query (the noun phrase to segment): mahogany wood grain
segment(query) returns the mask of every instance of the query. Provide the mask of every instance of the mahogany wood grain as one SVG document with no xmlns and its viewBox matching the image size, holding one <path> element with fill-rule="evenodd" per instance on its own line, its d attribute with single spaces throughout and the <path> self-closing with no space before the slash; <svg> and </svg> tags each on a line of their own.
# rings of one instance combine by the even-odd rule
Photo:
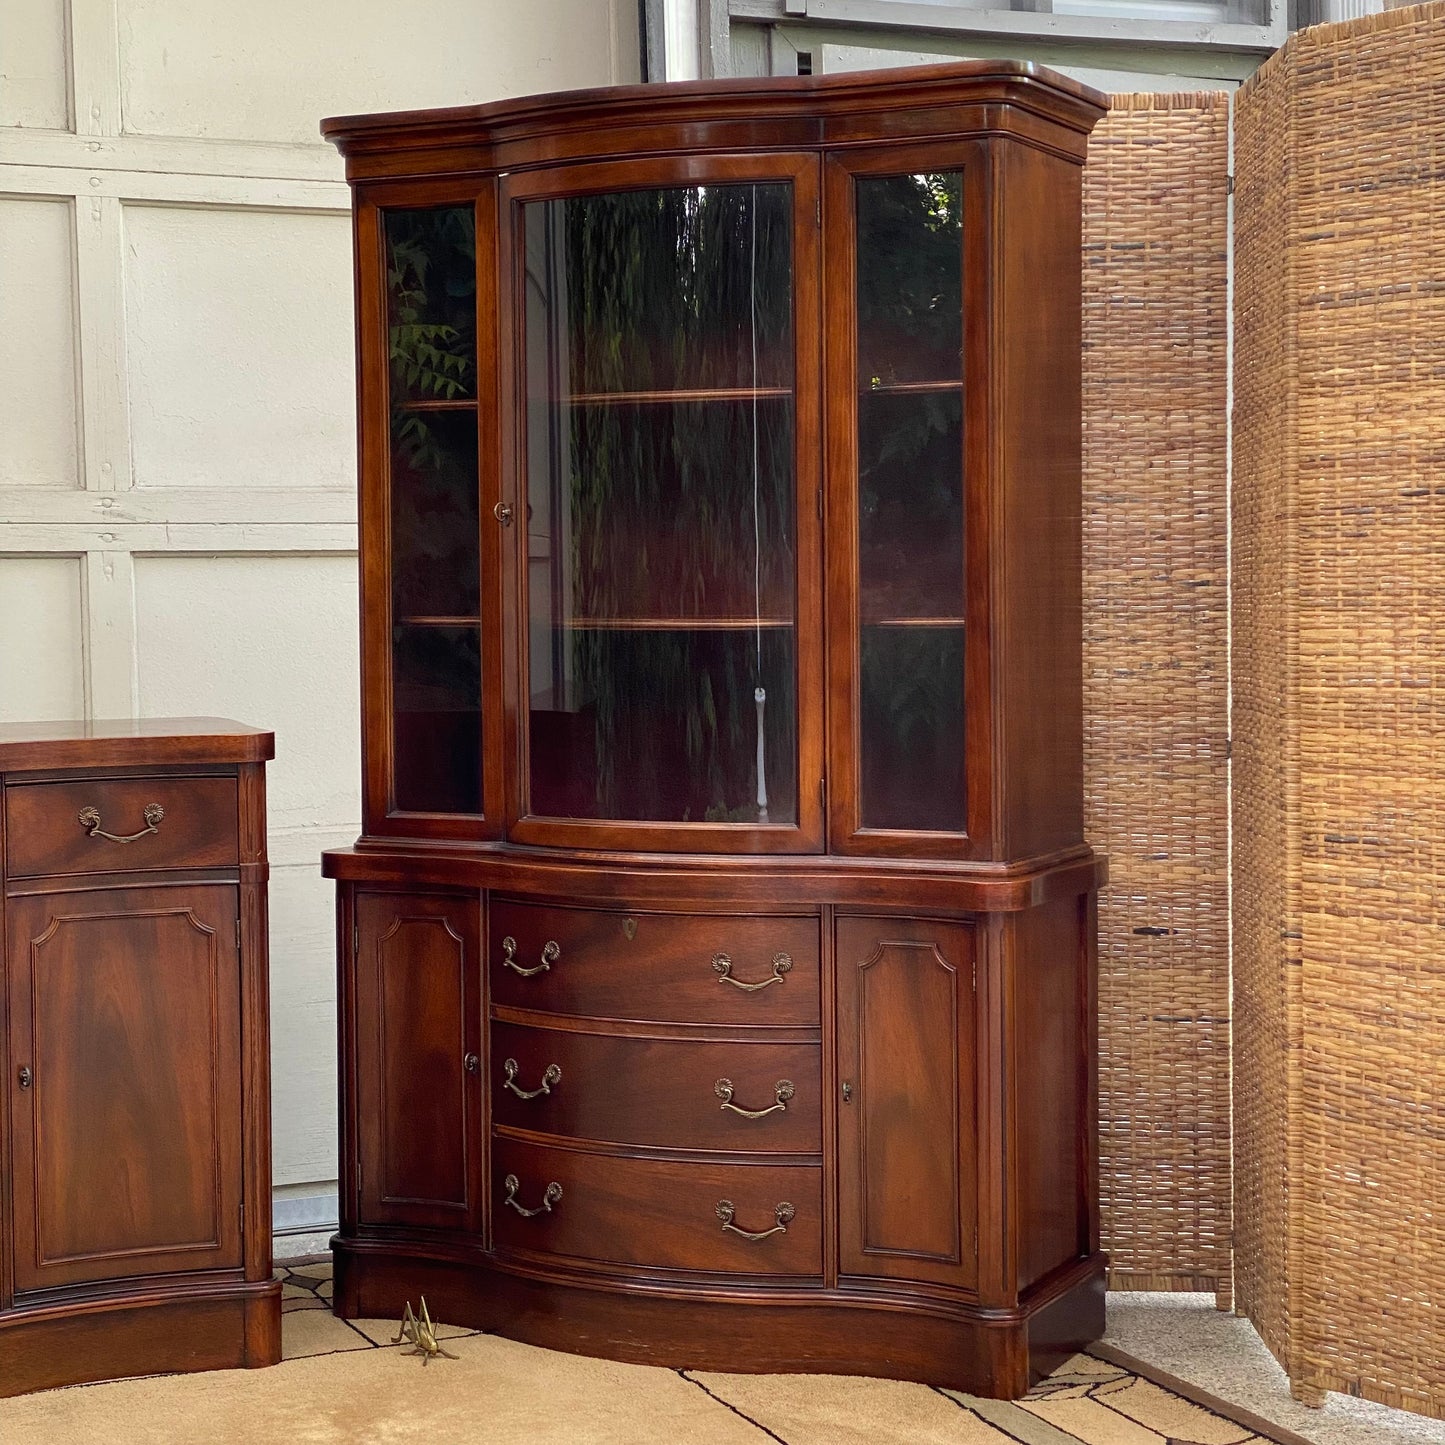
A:
<svg viewBox="0 0 1445 1445">
<path fill-rule="evenodd" d="M 843 1210 L 840 1222 L 840 1274 L 930 1281 L 971 1289 L 977 1281 L 976 1188 L 974 942 L 971 926 L 931 919 L 837 918 L 838 1169 Z"/>
<path fill-rule="evenodd" d="M 698 1041 L 690 1038 L 641 1038 L 493 1023 L 490 1033 L 492 1120 L 498 1125 L 577 1139 L 691 1150 L 822 1154 L 820 1049 L 817 1044 Z M 561 1076 L 535 1097 L 526 1100 L 513 1091 L 538 1092 L 554 1065 Z M 751 1119 L 725 1107 L 724 1093 L 737 1109 L 773 1111 Z"/>
<path fill-rule="evenodd" d="M 360 1217 L 365 1221 L 466 1228 L 478 1226 L 480 1098 L 479 900 L 473 897 L 363 893 L 356 900 L 355 1014 L 358 1079 L 357 1110 Z"/>
<path fill-rule="evenodd" d="M 278 1362 L 281 1355 L 281 1319 L 278 1282 L 260 1284 L 224 1284 L 211 1287 L 204 1296 L 160 1293 L 23 1309 L 0 1315 L 0 1398 L 76 1384 L 135 1376 L 267 1366 Z"/>
<path fill-rule="evenodd" d="M 549 907 L 494 898 L 489 909 L 488 970 L 493 1004 L 604 1018 L 759 1025 L 817 1025 L 819 1021 L 819 926 L 817 918 L 607 912 L 576 908 Z M 529 978 L 516 969 L 540 969 L 551 944 L 557 945 L 555 962 Z M 719 955 L 728 959 L 727 978 L 720 973 Z M 506 939 L 515 942 L 510 966 Z"/>
<path fill-rule="evenodd" d="M 9 1084 L 16 1190 L 14 1266 L 17 1293 L 88 1281 L 241 1265 L 240 976 L 234 888 L 184 890 L 133 890 L 17 900 L 9 910 L 8 942 L 11 1052 L 16 1070 L 29 1069 L 28 1085 Z"/>
<path fill-rule="evenodd" d="M 887 1375 L 1007 1397 L 1102 1330 L 1103 1257 L 1098 1253 L 1093 899 L 1106 871 L 1082 838 L 1079 570 L 1079 170 L 1103 97 L 1034 66 L 987 61 L 909 71 L 628 88 L 327 122 L 355 188 L 361 487 L 365 828 L 356 848 L 327 853 L 323 871 L 338 882 L 342 1185 L 335 1307 L 341 1315 L 394 1315 L 423 1288 L 438 1317 L 546 1345 L 679 1368 L 811 1370 Z M 527 476 L 522 202 L 598 191 L 749 179 L 793 184 L 799 816 L 797 825 L 596 821 L 533 815 L 529 787 Z M 961 830 L 862 826 L 854 190 L 862 178 L 962 171 L 962 378 L 925 377 L 962 398 L 963 590 L 926 613 L 964 631 Z M 388 353 L 381 212 L 444 204 L 476 207 L 483 814 L 465 818 L 397 812 L 393 802 Z M 787 1111 L 744 1122 L 715 1107 L 718 1077 L 754 1108 L 786 1077 L 796 1086 Z M 740 1227 L 761 1231 L 783 1201 L 798 1209 L 786 1232 L 753 1243 L 721 1230 L 716 1201 L 731 1198 Z M 749 993 L 720 980 L 712 959 L 726 953 L 735 979 L 761 983 L 782 951 L 794 964 L 779 982 Z M 525 1091 L 558 1064 L 551 1092 L 526 1101 L 504 1086 L 510 1058 Z"/>
<path fill-rule="evenodd" d="M 0 859 L 9 864 L 0 897 L 0 1394 L 127 1374 L 273 1363 L 280 1357 L 280 1286 L 271 1276 L 267 878 L 264 761 L 275 751 L 272 734 L 225 720 L 159 719 L 0 726 Z M 72 814 L 97 805 L 107 831 L 123 831 L 122 815 L 152 800 L 167 809 L 159 831 L 128 845 L 89 838 Z"/>
<path fill-rule="evenodd" d="M 58 769 L 78 769 L 90 772 L 130 766 L 153 766 L 161 760 L 170 765 L 263 762 L 274 757 L 274 734 L 227 719 L 209 718 L 63 720 L 58 722 L 0 722 L 0 773 L 41 772 Z"/>
<path fill-rule="evenodd" d="M 614 1264 L 750 1275 L 820 1276 L 822 1269 L 821 1170 L 815 1166 L 750 1163 L 689 1163 L 584 1151 L 497 1137 L 492 1148 L 493 1237 L 496 1248 Z M 754 1241 L 726 1228 L 717 1211 L 721 1201 L 733 1204 L 735 1227 L 755 1234 L 778 1231 Z M 527 1218 L 506 1202 L 508 1177 L 516 1177 L 515 1205 L 543 1211 Z M 542 1208 L 549 1185 L 561 1186 L 561 1196 L 548 1208 Z M 780 1205 L 791 1205 L 795 1214 L 778 1230 Z"/>
<path fill-rule="evenodd" d="M 842 1373 L 916 1381 L 995 1398 L 1015 1398 L 1040 1376 L 1102 1333 L 1104 1260 L 1098 1256 L 1045 1282 L 1020 1308 L 985 1312 L 964 1302 L 931 1301 L 926 1309 L 908 1310 L 893 1296 L 856 1290 L 820 1291 L 744 1280 L 703 1287 L 649 1280 L 644 1290 L 626 1276 L 586 1277 L 569 1272 L 561 1261 L 545 1268 L 516 1257 L 487 1256 L 479 1247 L 446 1246 L 428 1242 L 346 1239 L 336 1246 L 336 1311 L 345 1318 L 391 1318 L 423 1290 L 436 1318 L 546 1347 L 667 1368 L 741 1373 L 788 1372 Z"/>
<path fill-rule="evenodd" d="M 1011 921 L 1009 932 L 1012 1029 L 1012 1075 L 1016 1082 L 1013 1128 L 1014 1209 L 1018 1222 L 1017 1279 L 1023 1289 L 1060 1265 L 1091 1252 L 1086 1189 L 1089 1078 L 1094 1065 L 1080 1069 L 1080 1040 L 1087 1007 L 1087 952 L 1082 946 L 1087 898 L 1040 907 Z"/>
<path fill-rule="evenodd" d="M 73 782 L 13 783 L 4 790 L 7 825 L 6 876 L 13 878 L 42 875 L 238 866 L 237 784 L 235 776 L 189 778 L 163 774 L 152 778 L 89 778 Z M 145 809 L 155 804 L 165 812 L 151 832 Z M 125 838 L 134 840 L 119 843 L 98 834 L 95 828 Z M 81 813 L 93 808 L 99 819 L 81 822 Z"/>
</svg>

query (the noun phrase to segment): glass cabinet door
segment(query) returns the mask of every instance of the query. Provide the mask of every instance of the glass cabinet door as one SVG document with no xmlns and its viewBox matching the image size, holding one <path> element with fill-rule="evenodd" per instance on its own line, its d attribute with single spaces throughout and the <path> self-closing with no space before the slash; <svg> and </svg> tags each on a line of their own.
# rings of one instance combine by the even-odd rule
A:
<svg viewBox="0 0 1445 1445">
<path fill-rule="evenodd" d="M 382 210 L 389 401 L 390 712 L 391 746 L 390 813 L 481 814 L 481 640 L 479 538 L 475 211 L 470 203 L 427 208 Z"/>
<path fill-rule="evenodd" d="M 519 207 L 526 521 L 526 806 L 530 818 L 681 831 L 698 847 L 705 831 L 741 847 L 797 847 L 802 804 L 800 677 L 812 669 L 818 627 L 800 628 L 800 576 L 817 568 L 816 533 L 799 537 L 800 409 L 815 414 L 816 363 L 799 359 L 795 182 L 780 178 L 679 184 L 525 200 Z M 817 763 L 809 797 L 820 832 Z"/>
<path fill-rule="evenodd" d="M 951 170 L 896 174 L 855 174 L 838 193 L 847 196 L 855 239 L 851 283 L 855 325 L 830 376 L 840 396 L 832 415 L 845 423 L 846 498 L 856 572 L 847 601 L 854 647 L 849 745 L 839 762 L 852 776 L 846 834 L 867 832 L 874 847 L 887 847 L 887 833 L 964 835 L 967 829 L 965 750 L 965 585 L 963 172 Z"/>
</svg>

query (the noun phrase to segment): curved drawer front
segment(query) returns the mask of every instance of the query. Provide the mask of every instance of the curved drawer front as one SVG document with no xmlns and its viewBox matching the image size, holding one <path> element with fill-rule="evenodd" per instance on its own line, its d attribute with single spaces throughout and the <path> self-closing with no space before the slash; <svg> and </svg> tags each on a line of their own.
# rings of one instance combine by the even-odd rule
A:
<svg viewBox="0 0 1445 1445">
<path fill-rule="evenodd" d="M 498 1248 L 535 1251 L 609 1264 L 736 1274 L 819 1276 L 822 1270 L 821 1169 L 813 1166 L 686 1163 L 604 1155 L 496 1139 L 493 1151 L 493 1234 Z"/>
<path fill-rule="evenodd" d="M 643 913 L 558 907 L 498 900 L 489 905 L 489 962 L 492 1003 L 588 1017 L 644 1021 L 802 1026 L 819 1026 L 819 921 L 812 917 Z"/>
<path fill-rule="evenodd" d="M 574 1138 L 669 1148 L 777 1153 L 821 1152 L 820 1044 L 740 1043 L 644 1038 L 494 1023 L 491 1030 L 492 1118 L 497 1124 Z"/>
<path fill-rule="evenodd" d="M 235 777 L 155 776 L 21 784 L 5 789 L 7 868 L 10 877 L 141 871 L 175 868 L 237 867 L 238 861 L 237 783 Z"/>
</svg>

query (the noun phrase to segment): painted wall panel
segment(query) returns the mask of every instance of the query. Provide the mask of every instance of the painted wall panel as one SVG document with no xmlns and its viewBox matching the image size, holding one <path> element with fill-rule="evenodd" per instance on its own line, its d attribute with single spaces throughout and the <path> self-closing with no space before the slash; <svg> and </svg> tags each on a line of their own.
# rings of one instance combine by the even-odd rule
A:
<svg viewBox="0 0 1445 1445">
<path fill-rule="evenodd" d="M 84 686 L 81 647 L 82 577 L 80 560 L 73 557 L 0 557 L 0 721 L 67 719 L 84 716 Z"/>
<path fill-rule="evenodd" d="M 354 390 L 349 215 L 149 206 L 126 207 L 125 287 L 129 400 L 133 466 L 137 487 L 354 487 Z"/>
<path fill-rule="evenodd" d="M 239 7 L 228 0 L 120 0 L 121 78 L 125 129 L 132 133 L 315 142 L 322 115 L 482 102 L 504 96 L 605 83 L 613 66 L 618 9 L 626 10 L 635 32 L 636 0 L 531 0 L 524 6 L 476 4 L 474 0 L 431 0 L 427 4 L 397 5 L 388 0 L 256 0 Z M 626 48 L 629 67 L 619 78 L 636 78 L 636 42 Z"/>
<path fill-rule="evenodd" d="M 78 486 L 78 445 L 75 328 L 74 245 L 71 203 L 65 199 L 0 198 L 0 486 Z M 7 82 L 0 76 L 0 96 Z"/>
<path fill-rule="evenodd" d="M 5 0 L 0 28 L 0 125 L 56 129 L 66 129 L 69 123 L 65 26 L 66 0 Z"/>
<path fill-rule="evenodd" d="M 269 767 L 268 812 L 272 831 L 349 825 L 356 817 L 360 764 L 356 561 L 348 556 L 138 556 L 135 561 L 139 703 L 143 715 L 226 715 L 277 732 L 277 758 Z"/>
</svg>

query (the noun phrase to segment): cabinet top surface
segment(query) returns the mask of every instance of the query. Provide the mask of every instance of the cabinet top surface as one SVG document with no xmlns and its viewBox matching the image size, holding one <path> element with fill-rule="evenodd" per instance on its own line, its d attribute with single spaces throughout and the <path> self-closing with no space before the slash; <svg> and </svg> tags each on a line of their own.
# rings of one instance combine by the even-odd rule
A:
<svg viewBox="0 0 1445 1445">
<path fill-rule="evenodd" d="M 224 718 L 125 718 L 109 719 L 0 723 L 0 772 L 69 768 L 162 764 L 233 763 L 263 762 L 274 756 L 274 733 Z"/>
<path fill-rule="evenodd" d="M 1108 108 L 1107 97 L 1091 87 L 1030 61 L 983 60 L 938 65 L 808 76 L 758 77 L 606 87 L 512 98 L 479 105 L 325 118 L 321 133 L 348 156 L 388 150 L 514 143 L 573 132 L 591 133 L 623 126 L 635 137 L 637 130 L 704 122 L 746 122 L 751 120 L 840 121 L 846 126 L 846 135 L 818 134 L 818 143 L 838 143 L 894 137 L 898 130 L 892 120 L 899 112 L 1001 105 L 1021 107 L 1085 135 Z"/>
</svg>

